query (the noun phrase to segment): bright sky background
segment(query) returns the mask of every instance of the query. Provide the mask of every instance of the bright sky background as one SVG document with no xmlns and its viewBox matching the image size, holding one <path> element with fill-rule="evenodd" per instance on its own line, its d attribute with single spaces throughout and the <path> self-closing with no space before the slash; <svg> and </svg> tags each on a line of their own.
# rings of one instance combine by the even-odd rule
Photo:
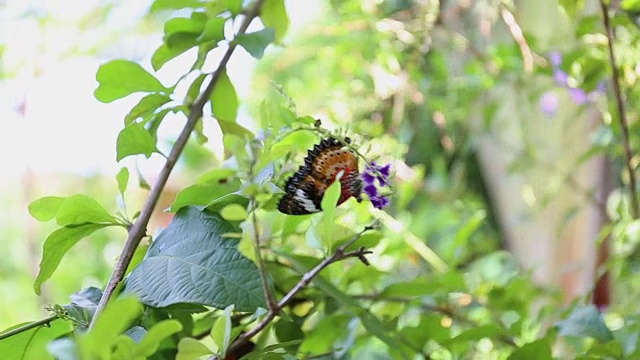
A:
<svg viewBox="0 0 640 360">
<path fill-rule="evenodd" d="M 97 86 L 95 75 L 99 65 L 115 58 L 124 58 L 140 62 L 142 66 L 152 72 L 149 58 L 162 41 L 162 23 L 158 22 L 155 28 L 146 29 L 146 33 L 129 31 L 146 15 L 152 1 L 106 1 L 100 0 L 68 1 L 43 0 L 37 1 L 7 0 L 0 3 L 0 43 L 5 46 L 0 69 L 10 77 L 0 80 L 0 152 L 3 162 L 0 174 L 0 185 L 20 177 L 28 169 L 37 174 L 62 173 L 91 175 L 97 173 L 114 176 L 122 165 L 133 164 L 132 158 L 116 163 L 115 143 L 118 132 L 122 129 L 124 116 L 142 95 L 135 95 L 105 105 L 94 98 L 93 92 Z M 249 95 L 252 72 L 256 61 L 243 50 L 235 52 L 229 66 L 229 75 L 241 100 Z M 291 21 L 289 36 L 322 13 L 322 0 L 286 1 Z M 172 84 L 190 65 L 195 57 L 195 48 L 166 64 L 157 75 L 164 84 Z M 78 23 L 97 7 L 106 3 L 115 4 L 105 21 L 79 30 Z M 154 155 L 149 161 L 139 156 L 138 165 L 151 181 L 163 162 L 162 158 Z M 167 116 L 160 129 L 160 135 L 172 140 L 182 126 L 182 122 Z M 98 46 L 101 57 L 81 54 L 94 46 Z M 213 71 L 217 62 L 216 56 L 211 56 L 205 68 Z M 241 108 L 239 123 L 247 124 L 251 122 Z M 210 136 L 210 148 L 219 150 L 218 142 Z M 253 29 L 260 28 L 260 24 L 254 20 Z M 225 49 L 216 50 L 218 57 Z"/>
</svg>

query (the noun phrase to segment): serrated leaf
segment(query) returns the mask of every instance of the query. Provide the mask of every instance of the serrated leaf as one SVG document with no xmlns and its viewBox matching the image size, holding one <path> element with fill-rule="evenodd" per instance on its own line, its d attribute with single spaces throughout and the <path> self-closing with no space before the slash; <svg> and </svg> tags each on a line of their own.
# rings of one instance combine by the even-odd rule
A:
<svg viewBox="0 0 640 360">
<path fill-rule="evenodd" d="M 218 17 L 212 17 L 207 20 L 204 26 L 204 28 L 197 40 L 199 42 L 206 42 L 211 41 L 216 43 L 224 39 L 224 26 L 226 19 Z"/>
<path fill-rule="evenodd" d="M 178 211 L 170 225 L 160 234 L 150 247 L 144 260 L 129 276 L 126 281 L 126 292 L 134 293 L 146 306 L 163 307 L 180 303 L 193 303 L 222 308 L 234 303 L 237 311 L 252 311 L 259 307 L 264 307 L 265 302 L 261 288 L 260 276 L 254 263 L 240 254 L 237 250 L 238 240 L 225 238 L 221 235 L 231 232 L 235 232 L 234 228 L 217 214 L 206 211 L 199 211 L 193 207 L 186 207 Z"/>
<path fill-rule="evenodd" d="M 211 94 L 211 104 L 213 116 L 220 121 L 230 122 L 234 123 L 236 119 L 238 110 L 238 98 L 234 87 L 225 71 L 223 71 L 220 76 Z"/>
<path fill-rule="evenodd" d="M 526 344 L 519 348 L 514 351 L 508 358 L 508 360 L 527 360 L 531 359 L 542 360 L 549 360 L 553 358 L 550 343 L 548 339 L 541 339 L 530 343 Z"/>
<path fill-rule="evenodd" d="M 275 40 L 275 30 L 271 28 L 267 28 L 256 32 L 244 34 L 241 34 L 233 41 L 240 45 L 255 58 L 260 59 L 263 57 L 266 47 L 270 44 Z"/>
<path fill-rule="evenodd" d="M 126 191 L 129 179 L 129 173 L 128 168 L 124 167 L 123 166 L 116 176 L 116 178 L 118 185 L 119 192 L 122 194 Z"/>
<path fill-rule="evenodd" d="M 172 319 L 170 320 L 165 320 L 155 324 L 148 330 L 146 334 L 135 348 L 133 354 L 133 358 L 137 358 L 137 355 L 146 359 L 157 352 L 161 342 L 166 338 L 182 330 L 182 324 L 177 320 Z"/>
<path fill-rule="evenodd" d="M 176 360 L 191 360 L 198 359 L 203 356 L 212 354 L 212 351 L 208 348 L 202 343 L 195 339 L 189 338 L 181 338 L 178 344 L 178 352 L 176 356 Z"/>
<path fill-rule="evenodd" d="M 558 327 L 560 336 L 590 337 L 601 342 L 607 342 L 613 339 L 613 335 L 604 322 L 602 316 L 595 306 L 591 305 L 586 306 L 578 306 L 572 311 L 568 318 L 557 323 L 556 326 Z"/>
<path fill-rule="evenodd" d="M 92 223 L 70 227 L 64 227 L 57 230 L 50 234 L 45 241 L 43 248 L 43 253 L 39 268 L 39 272 L 34 283 L 34 290 L 36 294 L 40 295 L 41 291 L 41 286 L 46 280 L 50 278 L 59 264 L 64 254 L 80 240 L 94 232 L 105 227 L 110 226 L 105 224 L 93 224 Z"/>
<path fill-rule="evenodd" d="M 102 224 L 118 224 L 118 221 L 94 199 L 88 196 L 80 194 L 78 194 L 66 198 L 60 206 L 56 215 L 56 221 L 59 226 L 78 225 L 89 223 Z"/>
<path fill-rule="evenodd" d="M 170 97 L 164 94 L 152 93 L 142 98 L 132 109 L 125 117 L 125 125 L 129 124 L 136 119 L 141 117 L 145 117 L 148 115 L 153 113 L 156 109 L 172 100 L 170 98 Z"/>
<path fill-rule="evenodd" d="M 117 138 L 116 148 L 117 152 L 117 157 L 116 159 L 118 162 L 128 156 L 133 155 L 144 154 L 147 158 L 151 156 L 151 154 L 157 151 L 156 143 L 156 139 L 150 132 L 146 130 L 142 124 L 134 122 L 126 126 L 119 134 Z"/>
<path fill-rule="evenodd" d="M 155 77 L 142 68 L 139 64 L 125 60 L 114 60 L 100 66 L 96 78 L 99 83 L 98 88 L 94 91 L 95 96 L 99 101 L 107 103 L 127 96 L 136 92 L 166 92 L 169 90 L 161 84 Z"/>
<path fill-rule="evenodd" d="M 61 197 L 52 196 L 48 196 L 37 199 L 29 204 L 28 209 L 29 213 L 36 219 L 43 222 L 53 219 L 56 215 L 65 198 Z"/>
<path fill-rule="evenodd" d="M 50 357 L 47 352 L 47 344 L 57 338 L 71 331 L 70 323 L 60 320 L 54 320 L 47 326 L 39 326 L 4 339 L 0 341 L 0 353 L 6 359 L 38 360 L 43 359 L 49 359 Z M 29 324 L 28 322 L 15 325 L 0 332 L 1 333 Z"/>
<path fill-rule="evenodd" d="M 280 44 L 289 26 L 289 19 L 285 7 L 284 0 L 265 0 L 260 15 L 260 17 L 266 28 L 273 28 L 275 33 L 275 42 Z"/>
</svg>

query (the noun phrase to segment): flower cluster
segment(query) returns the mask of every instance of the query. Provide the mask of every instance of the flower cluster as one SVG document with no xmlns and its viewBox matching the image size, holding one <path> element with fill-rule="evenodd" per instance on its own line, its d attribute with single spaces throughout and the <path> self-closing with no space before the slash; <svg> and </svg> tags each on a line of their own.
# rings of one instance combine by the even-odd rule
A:
<svg viewBox="0 0 640 360">
<path fill-rule="evenodd" d="M 566 89 L 571 100 L 578 105 L 582 105 L 591 102 L 593 98 L 591 94 L 598 93 L 603 93 L 606 91 L 604 83 L 599 84 L 598 88 L 593 93 L 587 93 L 584 89 L 570 85 L 569 83 L 570 77 L 568 73 L 560 68 L 563 61 L 561 52 L 553 51 L 549 55 L 549 60 L 553 69 L 553 81 L 560 87 Z M 546 91 L 540 99 L 540 106 L 543 113 L 548 117 L 553 116 L 557 110 L 559 105 L 559 101 L 555 91 Z"/>
<path fill-rule="evenodd" d="M 379 193 L 379 188 L 390 187 L 390 182 L 389 177 L 391 164 L 379 165 L 374 161 L 369 166 L 368 164 L 361 176 L 364 183 L 364 191 L 369 198 L 373 206 L 378 209 L 381 209 L 385 207 L 389 204 L 389 198 Z"/>
</svg>

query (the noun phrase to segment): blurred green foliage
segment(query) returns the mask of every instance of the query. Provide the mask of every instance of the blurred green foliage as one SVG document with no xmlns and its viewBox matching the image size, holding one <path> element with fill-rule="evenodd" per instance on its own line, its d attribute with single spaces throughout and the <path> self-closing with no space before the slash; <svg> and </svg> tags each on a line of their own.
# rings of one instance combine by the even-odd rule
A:
<svg viewBox="0 0 640 360">
<path fill-rule="evenodd" d="M 267 28 L 236 36 L 224 29 L 236 29 L 253 6 L 242 1 L 156 0 L 151 7 L 152 15 L 168 10 L 163 41 L 150 59 L 156 71 L 193 48 L 198 54 L 177 82 L 168 87 L 137 63 L 123 59 L 107 62 L 98 70 L 96 98 L 106 103 L 140 92 L 145 94 L 132 109 L 116 142 L 117 159 L 159 153 L 157 132 L 168 113 L 189 117 L 202 94 L 213 115 L 200 118 L 186 152 L 193 164 L 203 164 L 204 122 L 217 124 L 226 160 L 208 171 L 197 169 L 198 180 L 178 191 L 169 209 L 177 214 L 172 223 L 156 237 L 150 234 L 136 252 L 122 296 L 112 301 L 89 331 L 87 321 L 97 309 L 100 290 L 85 287 L 87 275 L 104 284 L 108 270 L 103 252 L 124 234 L 110 227 L 130 228 L 138 215 L 131 201 L 124 201 L 131 170 L 124 167 L 113 182 L 75 190 L 85 194 L 35 200 L 28 209 L 37 220 L 57 222 L 46 241 L 35 289 L 50 278 L 55 301 L 65 303 L 60 294 L 70 295 L 70 304 L 51 306 L 51 329 L 30 325 L 17 335 L 5 336 L 21 326 L 9 328 L 0 341 L 0 352 L 17 358 L 194 359 L 214 355 L 224 359 L 237 341 L 263 319 L 272 320 L 254 338 L 247 359 L 471 359 L 634 358 L 640 354 L 636 341 L 640 330 L 633 301 L 637 292 L 637 221 L 629 213 L 628 173 L 606 204 L 612 223 L 601 231 L 615 241 L 607 268 L 628 292 L 605 315 L 588 302 L 588 295 L 566 306 L 556 292 L 536 286 L 503 245 L 501 232 L 477 160 L 474 118 L 480 118 L 480 130 L 490 128 L 501 99 L 488 99 L 487 92 L 505 82 L 517 88 L 523 114 L 532 111 L 549 88 L 567 89 L 576 105 L 600 106 L 603 120 L 593 145 L 580 161 L 604 154 L 621 163 L 624 144 L 616 112 L 591 99 L 602 94 L 610 63 L 598 14 L 589 13 L 581 2 L 564 2 L 556 10 L 576 25 L 574 42 L 560 53 L 561 61 L 555 65 L 532 33 L 518 37 L 509 18 L 519 8 L 507 1 L 482 1 L 472 5 L 447 1 L 329 1 L 322 18 L 286 38 L 290 23 L 283 0 L 265 0 L 260 17 Z M 343 141 L 365 167 L 373 161 L 392 164 L 394 177 L 383 189 L 391 195 L 391 206 L 379 211 L 368 201 L 349 200 L 336 208 L 341 189 L 338 182 L 328 187 L 321 214 L 290 216 L 276 210 L 284 182 L 303 162 L 305 151 L 329 135 Z M 628 102 L 632 149 L 638 144 L 635 87 L 640 33 L 634 21 L 638 2 L 627 1 L 612 13 L 624 95 Z M 209 94 L 203 88 L 208 82 L 207 55 L 217 47 L 237 45 L 259 60 L 251 99 L 240 99 L 225 68 L 216 73 L 218 81 Z M 282 299 L 323 260 L 352 239 L 358 240 L 343 251 L 352 256 L 331 263 L 293 295 L 277 315 L 267 311 L 269 296 Z M 475 24 L 474 10 L 493 27 L 510 26 L 505 40 L 483 44 L 480 34 L 466 34 L 455 22 Z M 0 315 L 32 313 L 15 299 L 4 297 Z M 248 106 L 257 123 L 255 133 L 238 123 L 241 106 Z M 32 279 L 21 276 L 4 282 L 27 295 Z M 524 171 L 534 156 L 526 150 L 512 172 Z M 536 67 L 529 72 L 523 41 L 529 46 Z M 11 256 L 2 266 L 3 274 L 19 268 Z M 552 115 L 555 109 L 544 104 L 539 112 Z M 543 86 L 529 81 L 534 77 L 550 80 Z M 120 209 L 109 205 L 119 191 Z M 372 254 L 354 256 L 360 246 Z M 273 42 L 287 46 L 273 49 Z"/>
</svg>

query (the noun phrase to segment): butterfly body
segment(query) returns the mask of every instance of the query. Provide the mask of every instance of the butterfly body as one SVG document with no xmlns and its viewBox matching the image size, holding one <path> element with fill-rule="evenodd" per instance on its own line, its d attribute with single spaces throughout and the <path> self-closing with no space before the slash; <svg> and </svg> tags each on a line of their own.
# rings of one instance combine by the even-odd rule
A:
<svg viewBox="0 0 640 360">
<path fill-rule="evenodd" d="M 302 165 L 295 174 L 288 179 L 285 186 L 285 193 L 278 205 L 278 209 L 285 214 L 296 215 L 310 214 L 321 211 L 321 204 L 325 191 L 335 180 L 338 175 L 342 174 L 340 179 L 341 185 L 341 194 L 338 201 L 338 205 L 344 202 L 353 196 L 360 201 L 360 196 L 362 189 L 357 158 L 354 153 L 347 148 L 337 139 L 332 137 L 324 139 L 310 150 Z"/>
</svg>

